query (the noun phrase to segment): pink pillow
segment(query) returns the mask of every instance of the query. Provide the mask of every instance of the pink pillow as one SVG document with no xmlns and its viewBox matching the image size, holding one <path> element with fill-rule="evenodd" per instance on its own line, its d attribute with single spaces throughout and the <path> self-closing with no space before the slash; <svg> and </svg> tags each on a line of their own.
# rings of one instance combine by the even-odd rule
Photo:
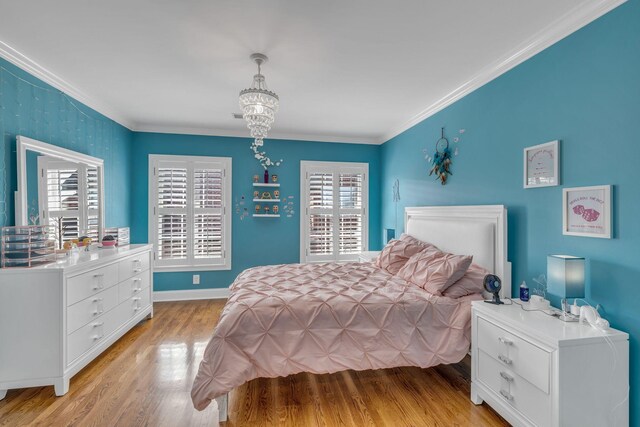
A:
<svg viewBox="0 0 640 427">
<path fill-rule="evenodd" d="M 411 257 L 397 274 L 401 278 L 418 286 L 435 295 L 441 296 L 446 289 L 464 276 L 472 261 L 472 256 L 454 255 L 429 248 Z"/>
<path fill-rule="evenodd" d="M 406 235 L 402 235 L 400 239 L 390 241 L 383 249 L 378 257 L 375 261 L 375 265 L 385 270 L 391 274 L 396 274 L 412 256 L 427 248 L 435 248 L 435 246 L 418 240 Z"/>
<path fill-rule="evenodd" d="M 429 243 L 422 241 L 411 236 L 407 234 L 403 233 L 400 237 L 399 240 L 405 241 L 405 242 L 413 244 L 424 247 L 435 247 L 435 246 Z"/>
<path fill-rule="evenodd" d="M 472 264 L 461 279 L 456 282 L 444 291 L 443 295 L 450 298 L 459 298 L 466 295 L 482 293 L 484 289 L 483 282 L 486 275 L 491 273 L 489 271 L 476 264 Z"/>
</svg>

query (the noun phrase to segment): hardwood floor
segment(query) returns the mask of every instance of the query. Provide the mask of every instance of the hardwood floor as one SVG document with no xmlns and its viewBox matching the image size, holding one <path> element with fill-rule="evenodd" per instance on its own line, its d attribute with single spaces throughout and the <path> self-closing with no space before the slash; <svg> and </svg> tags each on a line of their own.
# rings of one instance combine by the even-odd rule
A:
<svg viewBox="0 0 640 427">
<path fill-rule="evenodd" d="M 155 317 L 138 325 L 72 379 L 69 394 L 56 398 L 52 387 L 10 390 L 4 400 L 0 401 L 0 426 L 48 425 L 63 426 L 183 426 L 216 425 L 217 412 L 213 404 L 201 413 L 192 408 L 189 392 L 205 347 L 224 304 L 223 300 L 154 303 Z M 239 426 L 502 426 L 509 425 L 486 405 L 476 406 L 469 401 L 469 358 L 458 364 L 438 367 L 431 369 L 407 368 L 358 372 L 350 371 L 324 375 L 300 374 L 284 378 L 253 380 L 230 393 L 229 409 L 230 416 L 224 427 Z"/>
</svg>

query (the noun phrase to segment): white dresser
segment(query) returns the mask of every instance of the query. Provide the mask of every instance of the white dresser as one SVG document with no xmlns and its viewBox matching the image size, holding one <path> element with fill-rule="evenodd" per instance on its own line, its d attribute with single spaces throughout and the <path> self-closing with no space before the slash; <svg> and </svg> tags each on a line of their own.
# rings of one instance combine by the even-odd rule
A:
<svg viewBox="0 0 640 427">
<path fill-rule="evenodd" d="M 629 378 L 629 351 L 628 334 L 612 329 L 604 333 L 584 324 L 566 323 L 540 312 L 525 311 L 518 305 L 507 300 L 505 305 L 498 306 L 478 301 L 472 303 L 472 373 L 471 400 L 478 405 L 485 401 L 514 426 L 627 426 L 629 422 L 628 382 Z"/>
<path fill-rule="evenodd" d="M 0 399 L 4 397 L 8 389 L 49 385 L 54 385 L 56 396 L 64 395 L 69 389 L 69 379 L 144 318 L 153 316 L 152 293 L 151 245 L 132 245 L 119 248 L 93 249 L 89 252 L 81 252 L 54 263 L 32 268 L 0 269 Z"/>
</svg>

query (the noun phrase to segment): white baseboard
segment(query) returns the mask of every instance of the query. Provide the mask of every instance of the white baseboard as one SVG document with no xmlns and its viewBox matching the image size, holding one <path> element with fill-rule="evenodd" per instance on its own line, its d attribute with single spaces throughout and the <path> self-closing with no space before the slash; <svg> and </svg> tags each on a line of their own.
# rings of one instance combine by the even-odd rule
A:
<svg viewBox="0 0 640 427">
<path fill-rule="evenodd" d="M 229 288 L 211 288 L 207 289 L 178 290 L 166 291 L 153 291 L 153 298 L 154 302 L 171 301 L 201 300 L 204 299 L 226 299 L 229 295 Z"/>
</svg>

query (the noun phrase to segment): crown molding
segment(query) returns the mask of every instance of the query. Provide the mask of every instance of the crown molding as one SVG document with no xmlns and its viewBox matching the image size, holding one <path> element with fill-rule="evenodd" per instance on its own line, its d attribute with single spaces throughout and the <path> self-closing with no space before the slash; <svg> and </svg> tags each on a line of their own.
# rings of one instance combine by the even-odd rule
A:
<svg viewBox="0 0 640 427">
<path fill-rule="evenodd" d="M 4 42 L 0 41 L 0 56 L 17 67 L 46 83 L 103 115 L 112 120 L 130 129 L 132 124 L 125 116 L 110 106 L 86 94 L 76 87 L 57 75 L 35 61 L 24 55 L 11 46 Z"/>
<path fill-rule="evenodd" d="M 628 0 L 602 0 L 590 5 L 583 5 L 576 7 L 547 26 L 509 53 L 483 69 L 469 80 L 434 103 L 410 119 L 386 134 L 376 141 L 380 144 L 384 143 L 440 111 L 520 64 L 532 57 L 627 1 Z"/>
<path fill-rule="evenodd" d="M 338 136 L 300 133 L 274 132 L 268 138 L 273 139 L 380 145 L 447 107 L 574 32 L 627 1 L 628 0 L 601 0 L 592 4 L 578 6 L 551 23 L 511 52 L 484 68 L 467 81 L 402 124 L 379 137 Z M 0 56 L 16 66 L 98 112 L 133 131 L 193 135 L 240 137 L 248 138 L 248 131 L 201 127 L 179 126 L 136 123 L 115 109 L 86 94 L 57 75 L 0 40 Z"/>
<path fill-rule="evenodd" d="M 172 134 L 177 134 L 207 136 L 250 138 L 248 129 L 237 130 L 201 127 L 194 127 L 174 125 L 166 125 L 137 123 L 130 129 L 136 132 L 142 132 Z M 267 139 L 291 140 L 319 142 L 377 145 L 381 144 L 377 138 L 362 138 L 342 136 L 334 136 L 315 134 L 300 133 L 278 132 L 276 131 L 269 134 Z"/>
</svg>

